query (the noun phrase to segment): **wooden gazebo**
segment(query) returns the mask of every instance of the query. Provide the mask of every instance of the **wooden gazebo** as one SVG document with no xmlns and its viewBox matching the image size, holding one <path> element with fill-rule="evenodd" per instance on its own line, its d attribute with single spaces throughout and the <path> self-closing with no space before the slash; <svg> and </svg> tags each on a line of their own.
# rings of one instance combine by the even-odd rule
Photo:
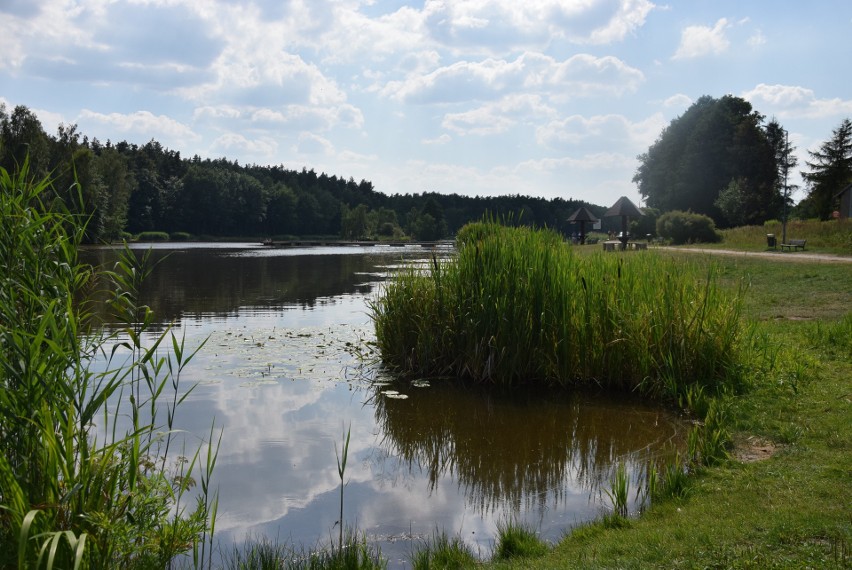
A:
<svg viewBox="0 0 852 570">
<path fill-rule="evenodd" d="M 623 196 L 608 210 L 604 213 L 604 217 L 622 217 L 622 230 L 620 239 L 621 243 L 621 250 L 627 249 L 628 237 L 628 219 L 631 217 L 640 217 L 643 215 L 640 209 L 627 198 Z"/>
<path fill-rule="evenodd" d="M 580 245 L 585 244 L 585 225 L 587 222 L 594 223 L 599 221 L 586 207 L 580 207 L 577 211 L 572 214 L 568 219 L 569 222 L 576 222 L 580 224 Z"/>
</svg>

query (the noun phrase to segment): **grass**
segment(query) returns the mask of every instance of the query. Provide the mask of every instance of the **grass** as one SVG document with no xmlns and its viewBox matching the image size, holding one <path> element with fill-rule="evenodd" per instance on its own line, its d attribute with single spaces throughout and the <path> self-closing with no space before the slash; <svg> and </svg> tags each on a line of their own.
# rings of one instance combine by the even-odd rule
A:
<svg viewBox="0 0 852 570">
<path fill-rule="evenodd" d="M 444 532 L 436 531 L 431 539 L 413 552 L 410 558 L 412 570 L 451 570 L 472 568 L 480 564 L 474 552 L 458 536 L 450 537 Z"/>
<path fill-rule="evenodd" d="M 813 220 L 792 220 L 788 222 L 786 234 L 788 239 L 807 239 L 806 251 L 844 255 L 852 255 L 852 219 L 823 221 Z M 770 221 L 761 226 L 746 226 L 722 230 L 723 240 L 720 244 L 707 245 L 706 247 L 729 248 L 746 251 L 773 251 L 767 245 L 766 234 L 774 234 L 779 245 L 781 243 L 783 229 L 780 221 Z"/>
<path fill-rule="evenodd" d="M 523 559 L 539 557 L 547 553 L 549 549 L 548 544 L 541 540 L 533 528 L 523 524 L 511 521 L 498 525 L 498 535 L 492 556 L 493 560 L 504 560 Z"/>
<path fill-rule="evenodd" d="M 336 546 L 332 543 L 327 547 L 320 547 L 309 549 L 272 541 L 264 537 L 248 540 L 241 546 L 235 546 L 226 558 L 222 567 L 229 570 L 380 570 L 387 567 L 387 563 L 383 559 L 379 550 L 368 545 L 365 538 L 359 536 L 357 532 L 347 528 L 343 541 Z"/>
<path fill-rule="evenodd" d="M 659 472 L 650 508 L 628 525 L 614 526 L 603 520 L 576 528 L 543 557 L 521 563 L 491 563 L 494 568 L 852 568 L 852 519 L 849 500 L 852 490 L 852 352 L 852 273 L 850 265 L 804 262 L 790 264 L 750 258 L 719 258 L 721 286 L 735 286 L 743 276 L 751 282 L 742 310 L 774 351 L 772 367 L 760 368 L 746 393 L 720 399 L 726 410 L 725 425 L 737 445 L 729 459 L 688 471 L 673 464 Z M 752 446 L 774 449 L 774 454 L 762 461 L 740 462 L 738 453 Z"/>
</svg>

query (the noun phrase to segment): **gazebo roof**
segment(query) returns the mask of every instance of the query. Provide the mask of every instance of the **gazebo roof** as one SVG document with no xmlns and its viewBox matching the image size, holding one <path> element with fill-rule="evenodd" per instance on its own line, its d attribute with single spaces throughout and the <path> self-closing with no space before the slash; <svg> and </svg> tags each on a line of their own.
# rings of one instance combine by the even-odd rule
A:
<svg viewBox="0 0 852 570">
<path fill-rule="evenodd" d="M 626 197 L 621 197 L 610 209 L 605 212 L 604 217 L 616 217 L 621 216 L 640 217 L 643 215 L 640 209 L 636 206 Z"/>
<path fill-rule="evenodd" d="M 568 219 L 569 222 L 597 222 L 598 220 L 588 209 L 584 207 L 580 207 L 577 211 L 572 214 Z"/>
</svg>

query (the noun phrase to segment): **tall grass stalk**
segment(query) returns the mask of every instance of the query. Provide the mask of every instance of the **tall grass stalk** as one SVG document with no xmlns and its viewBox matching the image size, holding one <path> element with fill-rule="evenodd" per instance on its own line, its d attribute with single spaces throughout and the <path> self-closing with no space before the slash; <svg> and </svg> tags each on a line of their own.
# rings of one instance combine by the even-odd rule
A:
<svg viewBox="0 0 852 570">
<path fill-rule="evenodd" d="M 107 278 L 115 293 L 113 308 L 124 320 L 127 329 L 109 338 L 97 332 L 84 303 L 77 302 L 94 283 L 94 271 L 78 261 L 77 252 L 86 226 L 52 197 L 57 195 L 49 180 L 29 180 L 26 162 L 15 176 L 0 168 L 0 347 L 0 567 L 37 568 L 166 568 L 176 556 L 191 549 L 212 528 L 210 502 L 205 496 L 187 505 L 197 472 L 207 481 L 213 465 L 208 459 L 206 472 L 198 468 L 201 449 L 183 460 L 170 454 L 175 409 L 181 402 L 180 373 L 193 357 L 168 330 L 155 337 L 145 346 L 150 310 L 138 305 L 138 279 L 146 273 L 128 250 Z M 169 386 L 175 391 L 166 406 L 165 424 L 158 414 Z M 157 349 L 170 339 L 174 353 L 163 356 Z"/>
<path fill-rule="evenodd" d="M 612 478 L 610 489 L 606 489 L 605 492 L 610 500 L 614 513 L 622 517 L 627 517 L 629 513 L 629 507 L 628 503 L 630 480 L 624 463 L 619 463 Z"/>
<path fill-rule="evenodd" d="M 401 372 L 418 376 L 450 376 L 505 385 L 535 383 L 564 386 L 594 384 L 676 400 L 687 385 L 699 385 L 714 394 L 723 387 L 740 388 L 748 329 L 740 322 L 744 285 L 733 295 L 717 287 L 714 270 L 701 269 L 687 261 L 675 261 L 651 252 L 579 256 L 562 243 L 561 237 L 549 231 L 504 227 L 490 221 L 465 226 L 457 237 L 457 255 L 448 262 L 432 264 L 431 272 L 413 268 L 399 273 L 369 305 L 383 362 Z"/>
<path fill-rule="evenodd" d="M 340 496 L 339 523 L 339 548 L 343 549 L 344 509 L 344 490 L 345 484 L 344 477 L 348 458 L 348 454 L 351 432 L 351 425 L 343 437 L 342 449 L 339 454 L 335 444 L 335 451 L 337 462 L 338 472 L 340 480 Z"/>
</svg>

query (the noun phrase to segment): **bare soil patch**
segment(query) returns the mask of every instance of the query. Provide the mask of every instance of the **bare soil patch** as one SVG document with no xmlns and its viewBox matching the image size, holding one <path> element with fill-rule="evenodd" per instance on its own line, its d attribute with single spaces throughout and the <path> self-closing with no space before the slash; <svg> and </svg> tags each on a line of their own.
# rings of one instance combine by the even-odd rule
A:
<svg viewBox="0 0 852 570">
<path fill-rule="evenodd" d="M 749 463 L 766 460 L 770 458 L 779 450 L 779 446 L 769 440 L 754 436 L 748 436 L 735 440 L 733 454 L 734 458 L 743 463 Z"/>
</svg>

